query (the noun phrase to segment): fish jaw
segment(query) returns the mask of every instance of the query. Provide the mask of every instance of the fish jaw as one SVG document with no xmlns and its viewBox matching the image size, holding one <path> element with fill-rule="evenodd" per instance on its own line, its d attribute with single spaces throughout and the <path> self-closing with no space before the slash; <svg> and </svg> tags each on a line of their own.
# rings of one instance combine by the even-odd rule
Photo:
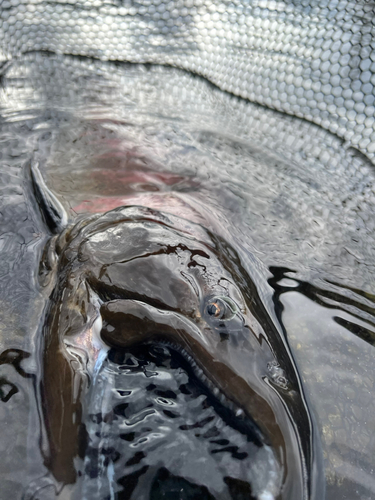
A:
<svg viewBox="0 0 375 500">
<path fill-rule="evenodd" d="M 275 454 L 275 458 L 279 465 L 280 479 L 279 488 L 289 473 L 288 482 L 291 474 L 295 477 L 293 486 L 288 485 L 289 491 L 294 490 L 289 498 L 306 498 L 302 479 L 304 472 L 300 462 L 299 444 L 294 431 L 285 417 L 278 417 L 286 414 L 287 409 L 280 398 L 270 385 L 264 385 L 262 389 L 253 382 L 255 378 L 264 382 L 259 374 L 253 373 L 252 377 L 248 376 L 250 370 L 242 370 L 241 362 L 236 366 L 238 342 L 233 342 L 229 339 L 220 339 L 218 333 L 201 318 L 197 322 L 173 311 L 162 310 L 136 300 L 115 300 L 102 305 L 101 314 L 103 319 L 102 338 L 109 345 L 114 348 L 128 349 L 138 344 L 163 344 L 178 351 L 188 362 L 198 378 L 218 400 L 236 417 L 239 428 L 248 430 L 247 438 L 258 446 L 266 445 L 271 446 Z M 259 346 L 247 344 L 245 350 L 248 355 L 247 363 L 251 362 L 251 351 L 254 359 L 264 355 Z M 243 325 L 242 336 L 248 337 L 248 325 Z M 280 490 L 272 492 L 276 497 Z M 241 335 L 239 332 L 231 332 L 235 335 Z"/>
</svg>

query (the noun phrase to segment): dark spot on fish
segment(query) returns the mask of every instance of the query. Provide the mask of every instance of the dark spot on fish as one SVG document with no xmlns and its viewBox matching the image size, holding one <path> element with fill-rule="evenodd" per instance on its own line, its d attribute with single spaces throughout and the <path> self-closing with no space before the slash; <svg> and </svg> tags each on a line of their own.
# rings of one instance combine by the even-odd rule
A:
<svg viewBox="0 0 375 500">
<path fill-rule="evenodd" d="M 218 430 L 216 426 L 212 426 L 203 436 L 203 438 L 208 439 L 219 436 L 220 435 L 220 431 Z"/>
<path fill-rule="evenodd" d="M 85 457 L 86 451 L 88 447 L 89 439 L 88 433 L 85 424 L 81 424 L 79 428 L 78 435 L 78 445 L 77 449 L 78 453 L 78 456 L 82 459 Z"/>
<path fill-rule="evenodd" d="M 128 403 L 124 403 L 117 405 L 114 409 L 115 416 L 116 415 L 123 417 L 125 416 L 125 412 L 129 405 Z"/>
<path fill-rule="evenodd" d="M 190 430 L 192 429 L 204 427 L 207 423 L 211 422 L 216 417 L 210 416 L 194 424 L 186 425 L 188 424 L 182 425 L 179 428 L 182 430 Z"/>
<path fill-rule="evenodd" d="M 167 469 L 163 467 L 158 472 L 152 484 L 150 495 L 150 500 L 160 500 L 164 499 L 173 500 L 215 500 L 208 490 L 207 487 L 195 484 L 182 477 L 176 476 L 170 473 Z"/>
<path fill-rule="evenodd" d="M 119 437 L 124 440 L 130 442 L 132 442 L 133 441 L 135 437 L 135 433 L 134 432 L 130 432 L 128 433 L 120 434 Z"/>
<path fill-rule="evenodd" d="M 156 385 L 154 384 L 149 384 L 146 388 L 146 390 L 151 392 L 152 391 L 156 388 Z"/>
<path fill-rule="evenodd" d="M 10 364 L 14 367 L 18 374 L 25 378 L 33 378 L 35 375 L 27 373 L 21 366 L 22 359 L 26 359 L 30 357 L 30 354 L 24 351 L 17 349 L 7 349 L 0 354 L 0 365 L 5 364 Z"/>
<path fill-rule="evenodd" d="M 244 452 L 238 452 L 238 447 L 236 446 L 227 446 L 227 447 L 219 449 L 212 450 L 211 453 L 214 454 L 227 452 L 231 453 L 232 458 L 239 460 L 243 460 L 248 457 L 248 453 Z"/>
<path fill-rule="evenodd" d="M 124 489 L 116 494 L 116 500 L 130 500 L 135 489 L 138 483 L 139 478 L 146 473 L 150 466 L 144 466 L 139 470 L 132 473 L 124 476 L 119 479 L 118 482 L 119 485 L 123 486 Z"/>
<path fill-rule="evenodd" d="M 4 377 L 0 377 L 0 397 L 1 401 L 5 403 L 9 401 L 11 397 L 18 393 L 20 391 L 19 390 L 16 386 L 16 385 L 10 382 L 5 378 Z"/>
<path fill-rule="evenodd" d="M 94 414 L 90 415 L 90 418 L 93 423 L 97 424 L 101 424 L 103 420 L 102 414 L 100 413 L 96 413 L 98 414 Z"/>
<path fill-rule="evenodd" d="M 132 394 L 132 391 L 128 390 L 117 390 L 118 394 L 123 397 L 126 396 L 128 396 Z"/>
<path fill-rule="evenodd" d="M 164 391 L 158 390 L 154 392 L 156 393 L 155 394 L 163 398 L 170 399 L 176 399 L 177 397 L 177 395 L 171 390 L 166 390 Z M 155 385 L 154 387 L 156 387 Z"/>
<path fill-rule="evenodd" d="M 144 452 L 136 452 L 134 456 L 126 462 L 126 466 L 136 465 L 139 464 L 142 459 L 145 458 L 146 454 L 145 456 Z"/>
<path fill-rule="evenodd" d="M 183 394 L 187 395 L 191 395 L 193 393 L 188 389 L 186 384 L 183 384 L 179 386 L 179 391 Z"/>
<path fill-rule="evenodd" d="M 232 478 L 227 476 L 228 477 L 224 477 L 224 482 L 227 484 L 230 494 L 232 500 L 256 500 L 252 493 L 251 485 L 247 482 Z"/>
<path fill-rule="evenodd" d="M 210 442 L 214 444 L 217 444 L 221 446 L 227 446 L 229 443 L 230 442 L 226 439 L 221 439 L 217 440 L 211 440 Z"/>
<path fill-rule="evenodd" d="M 173 419 L 176 418 L 180 417 L 180 415 L 171 411 L 167 410 L 163 410 L 163 413 L 168 417 Z"/>
</svg>

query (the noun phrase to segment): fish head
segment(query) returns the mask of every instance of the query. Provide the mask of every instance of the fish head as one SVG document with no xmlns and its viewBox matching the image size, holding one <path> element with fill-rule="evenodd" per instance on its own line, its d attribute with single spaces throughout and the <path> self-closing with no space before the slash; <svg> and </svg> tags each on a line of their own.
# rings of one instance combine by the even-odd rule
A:
<svg viewBox="0 0 375 500">
<path fill-rule="evenodd" d="M 141 344 L 161 344 L 179 352 L 190 365 L 195 374 L 231 416 L 232 425 L 258 446 L 270 445 L 280 466 L 280 487 L 289 492 L 287 498 L 307 498 L 306 456 L 291 408 L 300 415 L 306 411 L 297 376 L 289 363 L 288 352 L 276 348 L 273 339 L 277 335 L 252 282 L 235 250 L 228 242 L 200 224 L 172 214 L 140 206 L 119 207 L 103 215 L 84 219 L 58 236 L 55 245 L 58 260 L 57 283 L 54 293 L 56 306 L 49 322 L 53 336 L 59 344 L 72 347 L 70 354 L 81 344 L 87 354 L 95 341 L 113 349 L 126 349 Z M 101 349 L 97 346 L 88 357 L 93 358 Z"/>
<path fill-rule="evenodd" d="M 309 413 L 297 371 L 281 331 L 265 306 L 242 256 L 228 240 L 219 235 L 220 223 L 208 210 L 204 213 L 196 209 L 193 201 L 182 195 L 165 195 L 139 200 L 143 206 L 122 206 L 102 214 L 84 215 L 72 225 L 67 225 L 65 214 L 45 185 L 37 167 L 30 166 L 33 188 L 44 219 L 51 232 L 57 234 L 51 238 L 41 259 L 40 277 L 49 294 L 49 305 L 43 327 L 44 340 L 43 349 L 44 369 L 41 387 L 41 396 L 50 452 L 46 459 L 46 464 L 60 483 L 74 483 L 76 479 L 75 457 L 84 455 L 81 444 L 85 441 L 83 415 L 88 388 L 107 349 L 127 349 L 135 345 L 160 343 L 178 351 L 186 360 L 202 383 L 220 403 L 233 426 L 258 446 L 270 445 L 279 464 L 280 485 L 272 497 L 293 500 L 315 498 L 314 489 L 317 465 L 316 442 Z"/>
</svg>

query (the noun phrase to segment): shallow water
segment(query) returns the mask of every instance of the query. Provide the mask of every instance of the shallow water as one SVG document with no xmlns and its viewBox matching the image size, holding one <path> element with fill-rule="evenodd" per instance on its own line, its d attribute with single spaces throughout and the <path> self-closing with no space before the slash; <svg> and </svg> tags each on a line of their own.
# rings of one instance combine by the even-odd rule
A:
<svg viewBox="0 0 375 500">
<path fill-rule="evenodd" d="M 283 326 L 300 375 L 322 445 L 327 499 L 369 499 L 375 495 L 373 430 L 375 425 L 373 352 L 375 339 L 373 280 L 374 276 L 374 167 L 334 136 L 306 122 L 236 99 L 181 71 L 156 66 L 116 65 L 84 59 L 33 53 L 14 61 L 7 69 L 3 84 L 1 135 L 2 234 L 1 241 L 0 323 L 1 327 L 1 448 L 1 497 L 42 498 L 93 497 L 94 490 L 100 498 L 131 498 L 131 483 L 137 498 L 162 498 L 163 490 L 182 487 L 201 498 L 238 498 L 238 483 L 251 499 L 244 485 L 251 471 L 247 460 L 256 460 L 233 427 L 223 422 L 204 392 L 192 388 L 192 396 L 181 392 L 181 382 L 194 385 L 186 370 L 171 368 L 168 351 L 155 361 L 146 353 L 132 353 L 133 366 L 127 374 L 126 390 L 140 389 L 137 396 L 121 393 L 124 382 L 119 372 L 129 358 L 109 357 L 96 380 L 97 398 L 91 399 L 88 454 L 82 460 L 79 490 L 59 490 L 44 463 L 45 439 L 37 388 L 40 379 L 40 340 L 38 336 L 46 300 L 36 281 L 36 270 L 48 235 L 34 200 L 25 165 L 32 158 L 38 161 L 47 182 L 67 209 L 70 218 L 104 211 L 129 203 L 176 207 L 173 195 L 187 192 L 198 208 L 238 248 L 250 259 L 254 254 L 265 270 L 264 283 L 256 271 L 252 276 L 264 301 L 272 291 L 270 303 Z M 184 452 L 205 458 L 210 468 L 206 477 L 193 461 L 179 465 L 178 458 Z M 121 431 L 122 420 L 139 416 L 133 436 Z M 169 442 L 171 455 L 159 457 L 158 448 Z M 220 444 L 203 437 L 215 427 Z M 188 427 L 203 421 L 200 437 Z M 144 363 L 153 374 L 150 385 L 145 371 L 137 369 Z M 129 415 L 119 401 L 130 396 Z M 110 413 L 118 416 L 115 422 L 104 420 Z M 230 451 L 214 453 L 216 444 Z M 107 477 L 92 472 L 101 468 L 107 472 Z M 118 457 L 118 435 L 123 435 Z"/>
</svg>

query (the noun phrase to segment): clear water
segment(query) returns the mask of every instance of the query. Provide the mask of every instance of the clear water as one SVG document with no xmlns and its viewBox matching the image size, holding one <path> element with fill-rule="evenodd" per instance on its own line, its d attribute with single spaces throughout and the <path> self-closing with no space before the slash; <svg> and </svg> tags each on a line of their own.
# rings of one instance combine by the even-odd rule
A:
<svg viewBox="0 0 375 500">
<path fill-rule="evenodd" d="M 375 336 L 374 299 L 374 167 L 333 135 L 312 125 L 232 97 L 181 71 L 156 66 L 114 65 L 87 59 L 32 53 L 10 64 L 3 82 L 2 101 L 0 179 L 1 188 L 0 287 L 0 397 L 1 497 L 24 498 L 66 498 L 78 493 L 57 488 L 44 463 L 44 432 L 36 389 L 40 380 L 40 341 L 38 333 L 46 301 L 36 281 L 36 269 L 48 237 L 34 201 L 25 166 L 29 159 L 38 160 L 48 185 L 58 195 L 72 220 L 77 216 L 101 212 L 126 204 L 173 205 L 175 193 L 188 193 L 200 209 L 217 222 L 230 240 L 257 257 L 267 271 L 275 311 L 284 327 L 320 436 L 325 470 L 327 499 L 369 499 L 375 497 L 374 460 L 374 373 L 373 361 Z M 183 446 L 173 447 L 178 442 L 209 460 L 213 471 L 200 485 L 199 498 L 235 498 L 235 486 L 220 481 L 229 467 L 235 480 L 246 481 L 247 461 L 235 459 L 230 453 L 212 455 L 212 443 L 179 430 L 174 419 L 163 413 L 166 424 L 149 417 L 143 435 L 172 444 L 169 460 L 148 454 L 149 479 L 137 482 L 134 499 L 150 493 L 141 487 L 153 481 L 155 495 L 162 495 L 162 488 L 185 474 L 176 461 Z M 130 437 L 122 440 L 127 446 L 118 462 L 109 454 L 112 469 L 106 465 L 107 476 L 84 481 L 79 494 L 92 498 L 92 488 L 105 498 L 128 498 L 129 484 L 123 479 L 144 466 L 123 465 L 141 456 L 132 451 Z M 189 422 L 211 415 L 221 438 L 242 449 L 238 435 L 215 414 L 215 409 L 203 405 L 204 395 L 196 395 L 196 405 L 174 390 L 183 414 Z M 142 388 L 141 407 L 149 397 L 156 414 L 164 404 L 177 405 L 173 397 L 160 400 L 157 392 L 178 387 L 167 357 L 155 364 L 162 380 L 149 392 L 140 373 L 135 385 Z M 118 405 L 118 370 L 125 360 L 112 359 L 102 368 L 112 375 L 107 377 L 98 402 L 93 401 L 92 415 L 99 415 Z M 92 419 L 91 435 L 106 442 L 106 447 L 116 451 L 114 427 Z M 83 460 L 82 471 L 94 469 L 95 451 Z M 189 488 L 200 473 L 189 471 Z M 170 429 L 173 438 L 163 436 L 159 426 Z M 171 377 L 166 387 L 163 373 Z M 98 441 L 89 446 L 99 450 Z M 119 466 L 127 468 L 121 476 Z M 143 409 L 135 406 L 134 415 Z M 266 286 L 258 281 L 259 290 Z"/>
</svg>

